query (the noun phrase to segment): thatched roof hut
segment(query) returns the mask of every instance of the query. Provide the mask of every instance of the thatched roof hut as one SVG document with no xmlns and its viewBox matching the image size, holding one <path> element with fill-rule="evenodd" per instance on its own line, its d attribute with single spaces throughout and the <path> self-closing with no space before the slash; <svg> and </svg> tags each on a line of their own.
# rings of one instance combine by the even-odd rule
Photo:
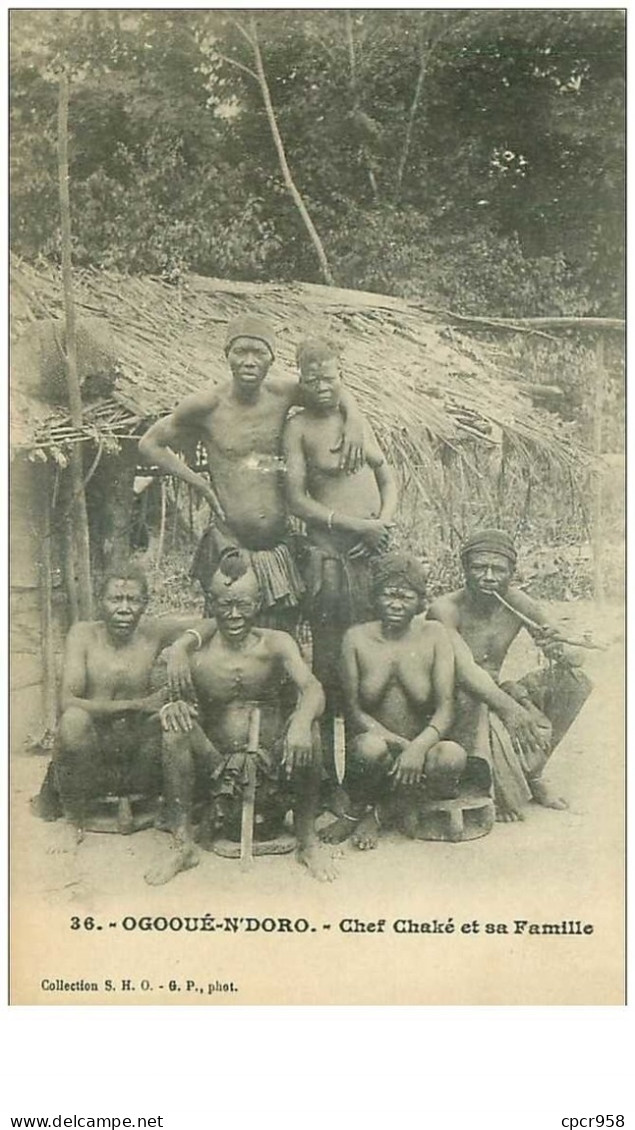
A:
<svg viewBox="0 0 635 1130">
<path fill-rule="evenodd" d="M 29 639 L 28 673 L 23 676 L 18 662 L 18 731 L 27 699 L 29 730 L 38 730 L 33 694 L 46 690 L 46 670 L 73 608 L 72 535 L 65 470 L 71 445 L 82 444 L 86 476 L 93 488 L 101 475 L 108 479 L 92 512 L 103 522 L 97 533 L 91 528 L 94 543 L 118 540 L 116 500 L 129 497 L 136 468 L 136 437 L 156 418 L 169 412 L 179 400 L 205 383 L 225 380 L 224 338 L 227 321 L 247 308 L 270 318 L 277 330 L 277 372 L 295 373 L 295 344 L 304 333 L 326 330 L 341 337 L 345 378 L 374 427 L 387 455 L 412 489 L 403 492 L 407 504 L 420 497 L 451 533 L 474 516 L 470 508 L 459 518 L 454 514 L 453 487 L 457 474 L 484 486 L 485 492 L 501 495 L 501 451 L 531 482 L 540 464 L 568 475 L 578 456 L 571 434 L 557 417 L 536 409 L 515 383 L 519 375 L 508 371 L 505 354 L 421 310 L 416 303 L 385 296 L 305 284 L 252 284 L 186 276 L 173 285 L 158 278 L 131 278 L 104 271 L 77 271 L 74 286 L 78 320 L 98 319 L 107 328 L 114 367 L 100 395 L 85 396 L 82 428 L 73 427 L 65 403 L 27 386 L 18 364 L 13 374 L 11 395 L 14 510 L 12 584 L 14 622 L 19 640 Z M 12 261 L 11 342 L 34 340 L 46 319 L 63 326 L 63 293 L 57 272 Z M 45 663 L 38 656 L 38 635 L 44 642 Z M 66 596 L 58 578 L 66 572 Z M 49 684 L 47 716 L 53 711 Z"/>
<path fill-rule="evenodd" d="M 256 310 L 275 324 L 278 343 L 277 370 L 295 371 L 294 348 L 303 333 L 328 330 L 342 337 L 345 377 L 388 451 L 401 458 L 427 459 L 431 440 L 453 447 L 465 437 L 496 443 L 501 433 L 532 462 L 539 456 L 566 464 L 577 456 L 567 431 L 554 416 L 536 410 L 515 384 L 503 351 L 482 344 L 409 301 L 388 296 L 308 284 L 259 284 L 227 281 L 187 275 L 176 286 L 157 278 L 124 277 L 105 271 L 77 272 L 75 290 L 78 315 L 104 318 L 112 330 L 118 366 L 117 382 L 110 396 L 87 407 L 82 434 L 74 432 L 63 409 L 48 411 L 14 391 L 13 449 L 38 449 L 54 455 L 55 446 L 79 439 L 131 435 L 156 417 L 169 412 L 180 399 L 209 381 L 218 382 L 227 376 L 223 345 L 226 322 L 245 309 Z M 63 317 L 61 281 L 52 270 L 39 271 L 23 263 L 12 262 L 12 336 L 14 340 L 42 317 Z"/>
</svg>

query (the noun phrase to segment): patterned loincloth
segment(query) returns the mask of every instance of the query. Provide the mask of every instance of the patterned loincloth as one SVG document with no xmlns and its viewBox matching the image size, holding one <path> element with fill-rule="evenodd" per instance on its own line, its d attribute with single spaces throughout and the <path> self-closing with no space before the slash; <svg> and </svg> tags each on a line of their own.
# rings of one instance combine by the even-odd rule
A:
<svg viewBox="0 0 635 1130">
<path fill-rule="evenodd" d="M 286 543 L 282 542 L 270 549 L 248 551 L 253 569 L 259 583 L 262 606 L 265 611 L 272 608 L 293 609 L 298 607 L 304 593 L 304 583 L 289 547 Z M 190 572 L 191 576 L 199 582 L 205 594 L 205 615 L 211 615 L 208 593 L 212 577 L 218 567 L 221 553 L 228 543 L 226 537 L 222 535 L 214 525 L 210 525 L 203 535 L 195 553 Z M 238 540 L 234 539 L 232 544 L 239 545 Z"/>
<path fill-rule="evenodd" d="M 281 736 L 274 741 L 269 749 L 259 748 L 254 754 L 242 749 L 225 755 L 212 771 L 210 787 L 210 823 L 213 836 L 221 834 L 230 839 L 240 840 L 243 791 L 248 782 L 248 759 L 254 757 L 256 768 L 256 784 L 254 830 L 256 837 L 262 839 L 279 833 L 286 814 L 294 805 L 294 786 L 283 765 L 284 745 L 289 723 L 287 723 Z M 320 741 L 318 726 L 314 726 L 312 733 L 313 743 L 319 747 Z"/>
</svg>

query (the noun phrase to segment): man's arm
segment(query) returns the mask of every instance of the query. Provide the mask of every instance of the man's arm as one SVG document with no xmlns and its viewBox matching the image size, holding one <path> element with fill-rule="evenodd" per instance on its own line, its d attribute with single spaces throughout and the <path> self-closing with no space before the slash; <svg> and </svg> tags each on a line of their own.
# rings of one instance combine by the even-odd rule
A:
<svg viewBox="0 0 635 1130">
<path fill-rule="evenodd" d="M 363 522 L 342 514 L 334 512 L 320 502 L 312 498 L 307 489 L 307 466 L 303 440 L 302 417 L 296 416 L 285 423 L 282 441 L 283 453 L 286 465 L 286 494 L 290 511 L 305 521 L 315 524 L 320 524 L 331 529 L 335 528 L 359 534 L 364 526 Z"/>
<path fill-rule="evenodd" d="M 537 646 L 548 659 L 564 661 L 571 667 L 579 667 L 583 665 L 584 657 L 581 649 L 568 645 L 559 642 L 560 631 L 544 612 L 540 604 L 519 589 L 511 587 L 506 594 L 505 598 L 508 605 L 519 612 L 520 616 L 533 622 L 537 628 L 531 628 L 521 620 Z"/>
<path fill-rule="evenodd" d="M 367 436 L 366 455 L 367 461 L 372 468 L 374 472 L 381 500 L 381 507 L 379 519 L 386 524 L 392 524 L 397 510 L 398 502 L 398 495 L 395 474 L 387 462 L 371 428 L 367 425 Z"/>
<path fill-rule="evenodd" d="M 433 601 L 427 610 L 426 615 L 427 620 L 437 621 L 443 624 L 446 628 L 458 631 L 459 627 L 459 612 L 455 602 L 450 594 L 446 594 Z"/>
<path fill-rule="evenodd" d="M 162 650 L 177 643 L 191 651 L 194 644 L 198 644 L 197 636 L 191 633 L 196 632 L 200 639 L 200 646 L 206 644 L 214 635 L 216 631 L 216 621 L 212 619 L 202 619 L 198 617 L 177 617 L 169 615 L 157 617 L 151 621 L 151 631 L 156 634 L 158 650 Z"/>
<path fill-rule="evenodd" d="M 304 661 L 297 645 L 291 636 L 284 632 L 276 632 L 276 651 L 283 664 L 285 672 L 298 692 L 298 699 L 293 714 L 293 721 L 310 729 L 314 721 L 321 717 L 325 707 L 324 693 L 321 685 Z"/>
<path fill-rule="evenodd" d="M 93 625 L 89 622 L 79 622 L 72 626 L 68 634 L 65 647 L 61 697 L 61 709 L 78 708 L 93 716 L 109 716 L 132 712 L 143 712 L 154 713 L 163 704 L 162 692 L 156 692 L 150 695 L 131 699 L 86 698 L 86 661 L 88 648 L 94 644 L 92 631 Z"/>
<path fill-rule="evenodd" d="M 477 698 L 491 708 L 502 720 L 513 739 L 538 752 L 542 750 L 548 740 L 548 736 L 529 712 L 498 686 L 488 672 L 476 663 L 469 647 L 456 630 L 445 628 L 454 650 L 456 677 L 457 683 L 461 685 Z"/>
<path fill-rule="evenodd" d="M 166 652 L 168 688 L 173 699 L 182 699 L 193 702 L 196 697 L 191 675 L 190 658 L 193 652 L 206 645 L 217 632 L 217 624 L 214 618 L 210 620 L 179 621 L 179 633 Z"/>
<path fill-rule="evenodd" d="M 324 693 L 321 685 L 305 663 L 295 642 L 286 632 L 271 631 L 273 653 L 281 660 L 285 671 L 298 691 L 298 699 L 286 732 L 284 744 L 283 765 L 288 776 L 296 769 L 307 768 L 313 765 L 315 754 L 312 731 L 313 725 L 322 714 L 325 707 Z"/>
<path fill-rule="evenodd" d="M 211 389 L 186 397 L 169 416 L 155 422 L 139 441 L 139 455 L 145 462 L 157 466 L 164 472 L 175 476 L 197 489 L 207 500 L 215 513 L 223 521 L 225 516 L 216 494 L 209 482 L 201 475 L 191 469 L 175 451 L 186 441 L 196 441 L 200 436 L 200 420 L 213 412 L 218 402 L 217 390 Z"/>
</svg>

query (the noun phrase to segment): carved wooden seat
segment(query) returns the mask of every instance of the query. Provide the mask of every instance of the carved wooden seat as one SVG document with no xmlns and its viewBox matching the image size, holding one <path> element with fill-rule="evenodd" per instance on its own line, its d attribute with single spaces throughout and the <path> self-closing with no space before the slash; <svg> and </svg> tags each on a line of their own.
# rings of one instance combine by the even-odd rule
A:
<svg viewBox="0 0 635 1130">
<path fill-rule="evenodd" d="M 495 819 L 494 802 L 489 796 L 466 794 L 450 800 L 426 800 L 421 805 L 417 838 L 427 840 L 442 840 L 452 842 L 460 842 L 481 837 L 489 833 L 494 825 Z"/>
</svg>

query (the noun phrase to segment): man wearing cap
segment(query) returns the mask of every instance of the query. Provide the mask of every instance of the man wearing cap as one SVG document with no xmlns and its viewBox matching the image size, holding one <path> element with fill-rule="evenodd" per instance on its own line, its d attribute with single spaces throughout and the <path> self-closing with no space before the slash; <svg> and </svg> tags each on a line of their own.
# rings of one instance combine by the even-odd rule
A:
<svg viewBox="0 0 635 1130">
<path fill-rule="evenodd" d="M 522 810 L 531 799 L 544 806 L 559 809 L 568 807 L 563 799 L 553 794 L 541 776 L 548 759 L 577 716 L 593 687 L 581 668 L 581 658 L 578 650 L 561 644 L 557 631 L 536 602 L 511 583 L 517 557 L 512 537 L 502 529 L 486 528 L 473 533 L 462 546 L 461 559 L 465 577 L 465 587 L 437 598 L 428 611 L 428 617 L 456 630 L 469 646 L 476 662 L 497 681 L 509 648 L 522 627 L 526 627 L 549 662 L 545 668 L 528 674 L 519 681 L 502 683 L 500 687 L 529 711 L 544 734 L 542 748 L 512 741 L 501 722 L 475 699 L 459 691 L 456 703 L 456 720 L 452 735 L 469 749 L 489 745 L 498 818 L 506 822 L 522 819 Z"/>
<path fill-rule="evenodd" d="M 156 422 L 140 440 L 139 449 L 142 459 L 194 486 L 209 502 L 213 521 L 198 550 L 191 570 L 206 594 L 206 610 L 209 614 L 209 587 L 223 548 L 240 545 L 249 551 L 260 588 L 262 603 L 261 623 L 281 628 L 294 628 L 304 585 L 285 540 L 286 522 L 280 440 L 288 409 L 299 401 L 299 385 L 288 379 L 266 378 L 275 356 L 275 337 L 270 323 L 259 317 L 244 314 L 229 323 L 225 348 L 232 379 L 225 384 L 206 388 L 185 398 L 168 417 Z M 363 446 L 361 422 L 350 393 L 343 398 L 342 413 L 347 424 L 339 455 L 342 467 L 355 468 Z M 175 451 L 201 441 L 206 450 L 210 481 L 187 466 Z"/>
</svg>

